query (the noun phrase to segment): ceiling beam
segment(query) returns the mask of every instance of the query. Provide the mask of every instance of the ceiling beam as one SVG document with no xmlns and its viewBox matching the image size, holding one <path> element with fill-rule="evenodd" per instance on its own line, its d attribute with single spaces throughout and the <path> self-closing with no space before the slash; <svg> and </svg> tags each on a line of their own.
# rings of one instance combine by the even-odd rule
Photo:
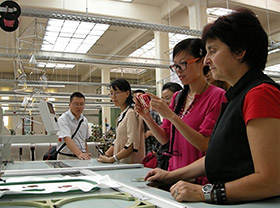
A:
<svg viewBox="0 0 280 208">
<path fill-rule="evenodd" d="M 53 56 L 41 55 L 35 55 L 35 57 L 37 61 L 41 60 L 48 61 L 60 61 L 64 62 L 81 63 L 101 64 L 108 65 L 112 65 L 117 66 L 115 65 L 124 66 L 131 66 L 138 67 L 153 68 L 151 69 L 158 68 L 169 68 L 169 66 L 167 65 L 162 64 L 158 64 L 139 62 L 133 62 L 114 60 L 99 59 L 87 58 L 81 58 L 77 57 L 77 53 L 75 58 L 72 54 L 72 57 L 70 53 L 68 58 L 64 55 L 67 53 L 63 53 L 64 56 L 57 56 L 51 55 Z M 30 60 L 31 56 L 32 55 L 24 54 L 0 53 L 0 57 L 7 58 L 15 59 L 18 58 L 23 59 Z"/>
<path fill-rule="evenodd" d="M 129 20 L 114 18 L 107 17 L 103 16 L 89 15 L 76 13 L 62 12 L 46 10 L 38 9 L 22 8 L 22 12 L 21 15 L 24 16 L 43 18 L 50 18 L 68 20 L 74 20 L 86 22 L 91 22 L 111 25 L 123 27 L 128 27 L 141 29 L 148 30 L 166 32 L 170 32 L 190 35 L 199 36 L 201 35 L 201 31 L 199 30 L 189 29 L 172 26 L 165 25 L 161 24 L 148 23 L 146 22 Z"/>
<path fill-rule="evenodd" d="M 29 84 L 38 84 L 45 85 L 43 84 L 61 85 L 75 85 L 84 86 L 103 86 L 108 87 L 109 85 L 108 83 L 104 83 L 90 82 L 83 82 L 65 81 L 46 81 L 48 82 L 37 80 L 27 80 L 26 83 Z M 136 88 L 141 88 L 154 89 L 157 87 L 153 85 L 139 85 L 131 84 L 131 87 Z M 2 82 L 17 83 L 20 81 L 13 79 L 0 79 L 0 83 Z M 1 92 L 6 92 L 4 91 L 0 91 Z M 49 94 L 48 92 L 47 94 Z"/>
</svg>

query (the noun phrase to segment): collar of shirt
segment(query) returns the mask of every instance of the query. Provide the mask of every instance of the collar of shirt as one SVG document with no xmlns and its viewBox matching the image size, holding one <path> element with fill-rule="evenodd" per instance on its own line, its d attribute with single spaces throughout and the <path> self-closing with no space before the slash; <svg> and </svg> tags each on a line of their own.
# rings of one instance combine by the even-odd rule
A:
<svg viewBox="0 0 280 208">
<path fill-rule="evenodd" d="M 128 105 L 124 111 L 120 113 L 120 116 L 118 118 L 118 122 L 120 122 L 123 118 L 125 114 L 128 110 L 130 107 L 130 105 Z"/>
<path fill-rule="evenodd" d="M 73 114 L 70 109 L 67 111 L 67 113 L 71 120 L 76 120 L 76 118 Z M 81 114 L 78 120 L 79 122 L 82 118 L 83 120 L 84 115 L 83 117 L 83 114 Z"/>
</svg>

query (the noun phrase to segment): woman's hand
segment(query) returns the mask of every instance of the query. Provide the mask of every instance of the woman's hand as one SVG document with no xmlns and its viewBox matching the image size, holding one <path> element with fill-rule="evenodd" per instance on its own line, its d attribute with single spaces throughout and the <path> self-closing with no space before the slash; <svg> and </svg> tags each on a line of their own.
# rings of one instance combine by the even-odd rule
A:
<svg viewBox="0 0 280 208">
<path fill-rule="evenodd" d="M 144 133 L 145 137 L 145 139 L 151 136 L 153 136 L 152 132 L 149 130 Z"/>
<path fill-rule="evenodd" d="M 147 108 L 143 108 L 138 99 L 137 98 L 133 98 L 133 100 L 135 103 L 134 110 L 136 113 L 144 118 L 150 115 L 149 109 Z"/>
<path fill-rule="evenodd" d="M 163 118 L 167 118 L 171 116 L 172 113 L 173 115 L 173 111 L 169 108 L 169 106 L 163 101 L 164 100 L 155 95 L 150 93 L 145 93 L 150 96 L 151 100 L 150 99 L 150 104 L 152 108 L 152 110 L 154 110 L 158 112 Z"/>
<path fill-rule="evenodd" d="M 168 184 L 168 179 L 169 171 L 162 170 L 162 169 L 157 168 L 155 169 L 154 169 L 147 173 L 147 174 L 144 179 L 146 181 L 161 181 Z"/>
<path fill-rule="evenodd" d="M 99 158 L 95 159 L 99 162 L 108 163 L 113 163 L 115 161 L 113 157 L 109 157 L 102 155 L 100 155 Z"/>
<path fill-rule="evenodd" d="M 204 198 L 204 196 L 202 190 L 202 186 L 197 184 L 187 182 L 183 181 L 178 181 L 177 183 L 173 185 L 170 189 L 171 194 L 174 198 L 176 200 L 180 202 L 185 201 L 193 201 L 191 202 L 198 201 L 205 201 Z"/>
</svg>

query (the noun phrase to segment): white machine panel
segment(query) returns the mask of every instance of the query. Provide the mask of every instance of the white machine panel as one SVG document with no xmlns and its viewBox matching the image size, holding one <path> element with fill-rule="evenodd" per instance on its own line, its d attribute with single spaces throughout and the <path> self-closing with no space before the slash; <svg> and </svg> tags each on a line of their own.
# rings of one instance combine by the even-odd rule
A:
<svg viewBox="0 0 280 208">
<path fill-rule="evenodd" d="M 58 124 L 56 116 L 52 103 L 44 101 L 38 105 L 42 120 L 44 124 L 46 130 L 48 134 L 55 134 L 58 132 L 59 128 L 58 129 Z"/>
</svg>

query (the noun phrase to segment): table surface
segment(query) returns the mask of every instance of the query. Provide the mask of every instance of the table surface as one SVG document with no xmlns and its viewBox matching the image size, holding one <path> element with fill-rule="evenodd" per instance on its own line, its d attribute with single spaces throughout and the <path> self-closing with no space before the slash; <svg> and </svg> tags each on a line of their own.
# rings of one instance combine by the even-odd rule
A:
<svg viewBox="0 0 280 208">
<path fill-rule="evenodd" d="M 143 181 L 137 182 L 136 179 L 144 177 L 150 169 L 144 168 L 139 164 L 135 165 L 123 164 L 118 164 L 116 163 L 112 164 L 100 163 L 93 159 L 91 160 L 63 160 L 62 163 L 56 163 L 59 161 L 48 161 L 49 162 L 57 165 L 57 168 L 52 165 L 48 164 L 47 161 L 35 161 L 17 162 L 7 164 L 4 168 L 6 172 L 13 171 L 24 172 L 24 170 L 29 171 L 31 176 L 32 170 L 41 170 L 42 175 L 48 170 L 53 170 L 57 169 L 61 170 L 66 169 L 73 169 L 78 168 L 91 170 L 95 166 L 94 172 L 102 176 L 109 175 L 112 179 L 121 183 L 127 185 L 133 189 L 135 189 L 153 196 L 172 201 L 176 202 L 175 201 L 169 192 L 148 186 L 147 182 Z M 269 199 L 256 202 L 253 202 L 235 205 L 227 205 L 227 207 L 242 208 L 254 207 L 254 208 L 275 207 L 279 207 L 280 203 L 280 196 L 275 198 Z M 182 203 L 176 203 L 182 205 L 182 207 L 195 208 L 218 207 L 220 208 L 222 206 L 203 203 L 197 203 L 186 202 Z M 99 191 L 95 192 L 96 194 L 105 193 L 103 189 Z M 77 196 L 80 194 L 74 194 L 73 196 Z M 5 173 L 2 177 L 5 178 Z M 63 168 L 60 166 L 66 166 Z M 28 197 L 24 198 L 28 200 Z M 7 200 L 13 200 L 12 198 Z M 4 199 L 2 198 L 0 202 Z"/>
</svg>

